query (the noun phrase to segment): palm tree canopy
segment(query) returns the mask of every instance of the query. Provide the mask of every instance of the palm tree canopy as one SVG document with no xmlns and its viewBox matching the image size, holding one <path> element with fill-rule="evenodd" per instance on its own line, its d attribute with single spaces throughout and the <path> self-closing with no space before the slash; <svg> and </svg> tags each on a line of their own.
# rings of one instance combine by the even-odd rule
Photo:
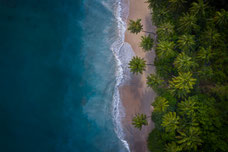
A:
<svg viewBox="0 0 228 152">
<path fill-rule="evenodd" d="M 158 76 L 154 74 L 149 74 L 151 75 L 147 76 L 147 83 L 148 87 L 155 88 L 159 87 L 161 85 L 163 85 L 161 84 L 165 81 L 163 80 Z"/>
<path fill-rule="evenodd" d="M 179 75 L 171 79 L 173 80 L 169 81 L 169 85 L 171 93 L 172 93 L 178 97 L 180 98 L 185 97 L 189 92 L 190 94 L 191 89 L 193 89 L 193 87 L 196 81 L 196 79 L 192 78 L 192 73 L 190 72 L 185 73 L 179 72 Z"/>
<path fill-rule="evenodd" d="M 180 36 L 177 42 L 180 49 L 184 50 L 182 51 L 187 51 L 193 48 L 195 44 L 194 36 L 192 35 L 187 35 L 189 34 Z"/>
<path fill-rule="evenodd" d="M 160 39 L 166 39 L 170 37 L 174 32 L 174 25 L 169 22 L 165 22 L 167 23 L 164 23 L 161 25 L 160 26 L 157 30 L 158 36 L 159 34 Z"/>
<path fill-rule="evenodd" d="M 178 131 L 180 135 L 175 138 L 179 139 L 180 140 L 176 142 L 179 144 L 181 144 L 181 147 L 186 150 L 194 150 L 196 151 L 198 146 L 202 144 L 202 139 L 201 141 L 200 136 L 201 132 L 199 127 L 189 127 L 189 129 L 185 132 Z"/>
<path fill-rule="evenodd" d="M 137 73 L 143 74 L 141 73 L 145 70 L 146 66 L 146 61 L 142 58 L 136 56 L 135 55 L 129 63 L 129 67 L 131 72 L 135 74 L 139 74 Z"/>
<path fill-rule="evenodd" d="M 174 62 L 174 66 L 178 69 L 178 71 L 182 72 L 186 72 L 190 70 L 197 65 L 196 63 L 192 61 L 192 58 L 188 56 L 183 52 L 181 53 L 177 56 L 177 57 Z"/>
<path fill-rule="evenodd" d="M 172 143 L 168 143 L 165 148 L 165 152 L 178 152 L 182 150 L 182 148 L 175 143 L 177 142 L 170 142 Z"/>
<path fill-rule="evenodd" d="M 169 106 L 168 101 L 167 102 L 166 98 L 159 96 L 160 97 L 156 97 L 156 98 L 152 105 L 153 105 L 154 109 L 154 112 L 165 112 Z"/>
<path fill-rule="evenodd" d="M 197 23 L 196 25 L 197 20 L 196 16 L 193 15 L 188 13 L 184 13 L 184 15 L 180 18 L 179 23 L 179 27 L 178 29 L 180 32 L 187 33 L 191 32 L 193 29 L 197 29 L 198 27 Z"/>
<path fill-rule="evenodd" d="M 133 125 L 137 128 L 141 130 L 143 125 L 148 125 L 147 118 L 148 117 L 144 114 L 136 114 L 135 118 L 134 116 L 132 120 L 132 125 Z"/>
<path fill-rule="evenodd" d="M 180 117 L 176 115 L 176 112 L 170 112 L 168 113 L 163 116 L 162 123 L 161 125 L 165 128 L 166 132 L 176 132 L 174 131 L 178 128 L 179 122 Z"/>
<path fill-rule="evenodd" d="M 159 41 L 159 43 L 157 45 L 157 56 L 160 58 L 164 58 L 162 59 L 167 58 L 171 58 L 175 56 L 176 54 L 176 52 L 174 50 L 174 42 L 166 41 Z"/>
<path fill-rule="evenodd" d="M 142 36 L 141 39 L 140 47 L 141 47 L 146 51 L 150 51 L 152 49 L 153 45 L 153 40 L 150 36 L 150 35 L 146 36 Z"/>
<path fill-rule="evenodd" d="M 195 15 L 198 15 L 199 14 L 204 16 L 205 15 L 205 11 L 207 7 L 208 7 L 206 3 L 205 4 L 203 0 L 198 0 L 198 2 L 194 2 L 192 3 L 192 7 L 190 8 L 190 12 Z"/>
<path fill-rule="evenodd" d="M 188 2 L 185 0 L 168 0 L 168 1 L 170 4 L 171 9 L 176 10 L 180 8 L 183 8 L 184 4 L 184 3 Z"/>
<path fill-rule="evenodd" d="M 218 32 L 215 28 L 209 27 L 208 26 L 204 32 L 203 31 L 200 37 L 200 39 L 202 43 L 203 44 L 207 46 L 215 46 L 221 42 L 221 34 L 219 33 Z"/>
<path fill-rule="evenodd" d="M 196 101 L 195 102 L 194 98 L 189 97 L 187 100 L 183 101 L 182 100 L 179 104 L 178 102 L 178 107 L 180 110 L 180 112 L 179 112 L 182 116 L 186 115 L 187 116 L 190 118 L 194 117 L 196 113 L 196 111 L 198 108 Z"/>
<path fill-rule="evenodd" d="M 219 25 L 224 25 L 228 23 L 228 11 L 227 11 L 223 9 L 220 10 L 222 11 L 217 11 L 215 17 L 214 18 L 214 22 Z"/>
<path fill-rule="evenodd" d="M 210 60 L 210 58 L 211 60 L 214 54 L 212 52 L 211 46 L 206 49 L 203 47 L 201 47 L 197 54 L 197 58 L 200 60 L 202 60 L 206 62 L 207 64 Z"/>
<path fill-rule="evenodd" d="M 136 21 L 130 20 L 129 26 L 128 29 L 131 33 L 139 34 L 137 33 L 141 32 L 142 28 L 143 30 L 143 25 L 141 23 L 141 19 L 137 19 Z"/>
</svg>

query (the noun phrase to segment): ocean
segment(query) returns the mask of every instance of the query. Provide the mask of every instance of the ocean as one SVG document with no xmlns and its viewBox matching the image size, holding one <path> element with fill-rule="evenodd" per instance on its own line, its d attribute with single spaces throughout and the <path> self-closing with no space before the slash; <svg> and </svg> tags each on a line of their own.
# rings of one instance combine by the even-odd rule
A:
<svg viewBox="0 0 228 152">
<path fill-rule="evenodd" d="M 125 115 L 119 97 L 118 87 L 128 76 L 127 63 L 133 55 L 128 45 L 124 43 L 124 33 L 126 29 L 127 5 L 123 4 L 123 0 L 0 0 L 0 117 L 0 152 L 125 152 L 129 151 L 128 143 L 124 139 L 124 132 L 122 131 L 121 118 Z"/>
</svg>

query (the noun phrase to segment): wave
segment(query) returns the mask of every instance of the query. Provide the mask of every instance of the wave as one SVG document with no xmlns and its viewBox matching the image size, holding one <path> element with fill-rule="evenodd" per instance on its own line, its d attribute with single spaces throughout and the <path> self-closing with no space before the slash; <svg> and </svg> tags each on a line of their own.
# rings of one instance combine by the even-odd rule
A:
<svg viewBox="0 0 228 152">
<path fill-rule="evenodd" d="M 116 84 L 114 89 L 113 102 L 113 111 L 112 111 L 115 128 L 115 131 L 118 137 L 124 145 L 128 152 L 130 152 L 130 150 L 128 142 L 124 139 L 125 135 L 123 131 L 122 123 L 122 119 L 125 115 L 124 109 L 120 98 L 119 88 L 126 80 L 130 78 L 130 72 L 128 66 L 128 64 L 131 59 L 134 55 L 134 53 L 130 45 L 124 41 L 125 37 L 125 33 L 127 26 L 127 21 L 129 10 L 129 0 L 117 0 L 115 10 L 115 17 L 117 22 L 118 30 L 118 39 L 112 44 L 111 49 L 115 57 L 117 66 L 116 73 Z"/>
</svg>

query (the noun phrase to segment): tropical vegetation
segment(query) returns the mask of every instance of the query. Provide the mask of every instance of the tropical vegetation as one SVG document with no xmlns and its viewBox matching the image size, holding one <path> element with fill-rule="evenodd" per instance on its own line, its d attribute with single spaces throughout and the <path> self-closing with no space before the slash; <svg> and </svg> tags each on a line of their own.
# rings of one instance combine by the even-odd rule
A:
<svg viewBox="0 0 228 152">
<path fill-rule="evenodd" d="M 152 130 L 148 138 L 148 147 L 151 152 L 224 152 L 228 151 L 228 76 L 228 14 L 228 3 L 224 0 L 147 0 L 148 8 L 153 10 L 152 21 L 157 27 L 157 37 L 153 40 L 155 47 L 156 58 L 154 64 L 156 67 L 156 74 L 149 74 L 147 77 L 147 86 L 157 92 L 157 96 L 152 104 L 154 108 L 151 118 L 155 124 L 155 129 Z M 146 63 L 142 58 L 134 57 L 129 64 L 132 72 L 136 74 L 142 74 L 145 69 Z M 149 117 L 144 114 L 137 114 L 133 119 L 133 125 L 141 130 L 143 125 L 147 125 L 147 118 Z M 133 33 L 137 33 L 143 30 L 139 19 L 137 30 L 132 30 L 131 24 L 129 30 Z M 145 49 L 149 43 L 140 47 Z"/>
</svg>

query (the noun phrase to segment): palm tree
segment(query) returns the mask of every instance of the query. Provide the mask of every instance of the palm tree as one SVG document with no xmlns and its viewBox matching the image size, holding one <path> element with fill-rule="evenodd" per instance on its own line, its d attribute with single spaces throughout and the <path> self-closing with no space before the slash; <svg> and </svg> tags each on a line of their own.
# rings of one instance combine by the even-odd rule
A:
<svg viewBox="0 0 228 152">
<path fill-rule="evenodd" d="M 218 25 L 224 25 L 228 23 L 228 11 L 224 10 L 225 9 L 221 9 L 221 11 L 217 11 L 215 17 L 214 18 L 214 22 Z"/>
<path fill-rule="evenodd" d="M 137 34 L 141 32 L 141 31 L 146 33 L 154 34 L 154 35 L 157 33 L 145 31 L 142 31 L 143 29 L 143 25 L 141 23 L 141 19 L 137 19 L 136 21 L 132 20 L 131 19 L 129 25 L 128 30 L 132 33 L 133 33 Z"/>
<path fill-rule="evenodd" d="M 178 69 L 179 72 L 186 72 L 190 70 L 197 65 L 193 60 L 192 62 L 192 58 L 188 56 L 183 52 L 181 52 L 177 57 L 174 62 L 174 66 Z"/>
<path fill-rule="evenodd" d="M 201 34 L 200 39 L 201 37 L 201 42 L 206 45 L 209 46 L 215 46 L 219 44 L 221 44 L 219 43 L 224 41 L 221 41 L 221 34 L 219 33 L 218 32 L 215 28 L 211 27 L 208 26 L 205 31 Z"/>
<path fill-rule="evenodd" d="M 197 23 L 196 25 L 197 19 L 194 15 L 188 13 L 184 13 L 184 15 L 180 18 L 179 23 L 179 27 L 178 29 L 180 32 L 187 33 L 191 32 L 193 29 L 197 29 L 198 27 Z"/>
<path fill-rule="evenodd" d="M 168 1 L 170 4 L 170 8 L 175 11 L 176 10 L 177 10 L 184 7 L 184 3 L 188 2 L 185 0 L 168 0 Z"/>
<path fill-rule="evenodd" d="M 133 33 L 137 34 L 142 31 L 143 27 L 143 25 L 141 23 L 141 19 L 137 19 L 136 21 L 130 20 L 129 26 L 128 29 L 131 33 Z"/>
<path fill-rule="evenodd" d="M 140 47 L 141 47 L 146 51 L 150 51 L 152 49 L 153 45 L 153 40 L 150 36 L 150 35 L 146 36 L 142 36 L 141 39 Z"/>
<path fill-rule="evenodd" d="M 182 148 L 175 143 L 177 142 L 170 142 L 172 143 L 168 143 L 165 148 L 165 152 L 178 152 L 182 150 Z"/>
<path fill-rule="evenodd" d="M 158 57 L 161 58 L 171 58 L 175 56 L 176 54 L 176 52 L 174 50 L 174 42 L 166 41 L 159 41 L 159 43 L 157 45 L 157 52 L 156 52 Z"/>
<path fill-rule="evenodd" d="M 192 78 L 192 73 L 190 72 L 185 73 L 179 72 L 179 76 L 174 77 L 170 82 L 169 80 L 169 85 L 171 93 L 175 95 L 180 98 L 185 97 L 189 92 L 190 94 L 191 89 L 193 89 L 193 87 L 196 81 L 196 79 Z"/>
<path fill-rule="evenodd" d="M 176 112 L 170 112 L 168 113 L 163 116 L 162 123 L 161 125 L 165 128 L 166 132 L 172 132 L 170 133 L 176 132 L 174 131 L 178 128 L 179 122 L 180 117 L 176 115 Z"/>
<path fill-rule="evenodd" d="M 198 108 L 197 104 L 194 99 L 189 97 L 187 100 L 183 101 L 182 100 L 179 104 L 178 102 L 178 107 L 180 111 L 179 113 L 183 116 L 185 115 L 190 118 L 194 117 L 196 113 L 196 111 Z"/>
<path fill-rule="evenodd" d="M 208 7 L 206 3 L 205 4 L 203 0 L 198 0 L 198 2 L 194 2 L 192 3 L 192 7 L 190 8 L 190 12 L 195 15 L 198 15 L 205 16 L 205 11 L 207 7 Z"/>
<path fill-rule="evenodd" d="M 154 112 L 165 112 L 169 106 L 168 101 L 167 102 L 166 98 L 159 96 L 157 97 L 156 98 L 152 105 L 153 105 L 154 109 Z"/>
<path fill-rule="evenodd" d="M 139 74 L 137 73 L 143 74 L 141 73 L 145 70 L 146 66 L 146 61 L 142 58 L 136 56 L 135 55 L 129 63 L 129 67 L 131 72 L 135 74 Z"/>
<path fill-rule="evenodd" d="M 183 50 L 183 51 L 187 51 L 192 49 L 193 48 L 195 44 L 194 37 L 193 35 L 187 35 L 189 34 L 180 36 L 178 41 L 177 41 L 179 48 Z"/>
<path fill-rule="evenodd" d="M 137 128 L 141 130 L 143 125 L 148 125 L 147 118 L 148 117 L 144 114 L 136 114 L 135 118 L 134 116 L 132 120 L 132 125 L 133 125 Z"/>
<path fill-rule="evenodd" d="M 165 22 L 167 23 L 163 23 L 162 26 L 161 24 L 157 30 L 157 32 L 159 36 L 159 37 L 161 40 L 169 38 L 174 32 L 174 25 L 169 22 Z"/>
<path fill-rule="evenodd" d="M 147 83 L 148 87 L 155 88 L 159 87 L 160 86 L 161 86 L 164 81 L 165 80 L 163 80 L 158 76 L 154 74 L 149 74 L 151 75 L 147 76 Z"/>
<path fill-rule="evenodd" d="M 201 145 L 203 141 L 200 138 L 200 136 L 201 132 L 199 127 L 189 127 L 189 129 L 185 132 L 178 131 L 180 135 L 175 138 L 180 139 L 176 142 L 179 144 L 181 144 L 181 146 L 184 150 L 188 150 L 189 151 L 193 149 L 195 151 L 197 151 L 197 147 Z"/>
<path fill-rule="evenodd" d="M 197 57 L 198 59 L 207 63 L 209 63 L 210 59 L 212 59 L 212 58 L 214 54 L 213 52 L 212 54 L 212 50 L 210 45 L 206 50 L 204 47 L 200 47 L 198 54 L 197 52 Z"/>
</svg>

